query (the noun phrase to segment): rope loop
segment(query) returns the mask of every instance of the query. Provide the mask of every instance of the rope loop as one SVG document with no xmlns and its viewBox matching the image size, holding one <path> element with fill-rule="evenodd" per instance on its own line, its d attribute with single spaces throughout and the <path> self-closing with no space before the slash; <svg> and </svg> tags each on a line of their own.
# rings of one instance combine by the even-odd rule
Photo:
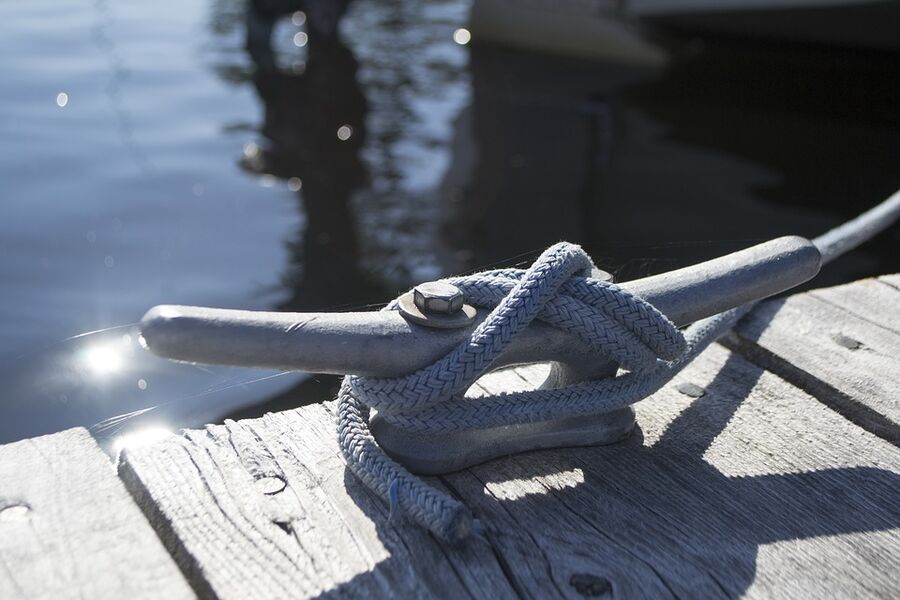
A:
<svg viewBox="0 0 900 600">
<path fill-rule="evenodd" d="M 389 500 L 391 515 L 404 514 L 444 541 L 456 542 L 485 529 L 462 503 L 422 482 L 384 454 L 369 431 L 370 408 L 375 408 L 394 424 L 412 431 L 456 431 L 516 423 L 536 422 L 611 411 L 634 403 L 659 390 L 698 355 L 753 308 L 755 301 L 696 322 L 681 333 L 656 307 L 613 284 L 588 278 L 594 264 L 579 246 L 562 242 L 546 250 L 528 270 L 502 269 L 443 280 L 459 287 L 470 304 L 493 310 L 466 341 L 431 366 L 395 380 L 346 376 L 338 394 L 338 434 L 340 447 L 350 469 L 371 489 Z M 570 332 L 588 342 L 601 360 L 612 359 L 630 371 L 609 378 L 572 385 L 562 388 L 467 399 L 463 393 L 535 317 Z M 878 234 L 900 217 L 900 191 L 874 208 L 814 240 L 826 263 Z M 396 299 L 385 310 L 397 310 Z"/>
<path fill-rule="evenodd" d="M 595 264 L 578 245 L 563 242 L 547 248 L 529 269 L 501 269 L 442 280 L 460 288 L 470 305 L 492 310 L 463 343 L 434 363 L 401 378 L 345 377 L 338 395 L 338 432 L 341 448 L 349 467 L 368 487 L 389 500 L 392 515 L 400 513 L 421 524 L 446 541 L 457 541 L 467 537 L 474 527 L 472 516 L 463 504 L 425 484 L 383 453 L 368 428 L 371 408 L 392 424 L 412 432 L 447 432 L 549 420 L 605 412 L 631 404 L 659 388 L 675 374 L 688 354 L 693 355 L 697 345 L 651 304 L 612 283 L 589 278 Z M 614 361 L 627 370 L 614 377 L 555 389 L 503 394 L 475 399 L 464 397 L 468 389 L 536 318 L 584 339 L 602 362 Z M 384 310 L 397 310 L 396 299 Z"/>
</svg>

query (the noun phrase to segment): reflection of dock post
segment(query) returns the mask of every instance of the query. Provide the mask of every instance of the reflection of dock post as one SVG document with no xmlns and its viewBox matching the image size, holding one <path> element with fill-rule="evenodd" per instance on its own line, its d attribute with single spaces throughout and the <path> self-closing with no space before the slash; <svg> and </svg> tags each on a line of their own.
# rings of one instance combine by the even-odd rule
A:
<svg viewBox="0 0 900 600">
<path fill-rule="evenodd" d="M 305 221 L 296 241 L 290 242 L 291 264 L 283 279 L 292 295 L 280 308 L 301 309 L 324 308 L 346 303 L 363 302 L 384 294 L 359 269 L 359 248 L 354 216 L 350 203 L 353 194 L 367 183 L 368 175 L 359 154 L 365 139 L 366 100 L 356 80 L 358 64 L 350 49 L 336 36 L 336 22 L 329 27 L 331 34 L 325 35 L 311 25 L 315 18 L 311 13 L 307 20 L 309 34 L 306 61 L 302 70 L 281 71 L 269 40 L 276 12 L 260 14 L 256 1 L 248 7 L 247 26 L 248 52 L 256 66 L 253 82 L 264 107 L 264 119 L 261 130 L 264 141 L 242 160 L 242 166 L 250 171 L 284 179 L 295 192 Z M 287 2 L 278 8 L 299 8 L 300 4 Z M 373 285 L 379 292 L 371 294 Z"/>
</svg>

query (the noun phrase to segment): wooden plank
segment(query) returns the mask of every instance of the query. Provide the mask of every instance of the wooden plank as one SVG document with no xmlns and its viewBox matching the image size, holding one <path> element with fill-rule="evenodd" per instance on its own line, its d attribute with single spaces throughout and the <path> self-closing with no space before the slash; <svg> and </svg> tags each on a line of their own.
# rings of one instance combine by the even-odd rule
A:
<svg viewBox="0 0 900 600">
<path fill-rule="evenodd" d="M 813 291 L 763 303 L 741 321 L 732 340 L 733 346 L 756 363 L 778 374 L 811 393 L 854 422 L 895 443 L 900 444 L 900 290 L 884 281 L 869 279 L 837 287 Z"/>
<path fill-rule="evenodd" d="M 850 284 L 821 289 L 811 290 L 808 294 L 866 321 L 872 325 L 885 329 L 900 336 L 900 290 L 885 281 L 873 278 L 858 281 Z"/>
<path fill-rule="evenodd" d="M 395 527 L 387 522 L 388 508 L 346 472 L 336 444 L 333 414 L 320 404 L 305 410 L 290 411 L 190 432 L 154 446 L 125 453 L 119 472 L 145 509 L 196 588 L 206 590 L 211 598 L 265 598 L 310 597 L 326 592 L 346 591 L 348 596 L 404 596 L 426 594 L 451 597 L 491 596 L 508 597 L 513 592 L 503 577 L 490 577 L 502 572 L 487 543 L 477 542 L 460 549 L 450 549 L 433 542 L 426 533 L 408 526 Z M 485 570 L 467 568 L 474 564 L 485 564 Z"/>
<path fill-rule="evenodd" d="M 892 274 L 880 276 L 878 279 L 879 281 L 897 289 L 900 290 L 900 273 Z"/>
<path fill-rule="evenodd" d="M 484 524 L 486 532 L 459 546 L 447 547 L 408 523 L 388 521 L 388 507 L 359 483 L 344 467 L 335 439 L 333 405 L 316 405 L 177 435 L 151 446 L 125 452 L 119 472 L 195 586 L 211 597 L 228 598 L 339 595 L 475 597 L 821 597 L 898 596 L 896 573 L 900 560 L 900 450 L 851 423 L 809 395 L 718 345 L 708 350 L 673 383 L 637 406 L 639 430 L 629 441 L 613 446 L 536 452 L 502 459 L 431 481 L 465 500 Z M 523 385 L 541 378 L 533 372 L 487 383 L 486 388 Z M 695 386 L 690 395 L 676 391 L 687 382 Z"/>
<path fill-rule="evenodd" d="M 0 446 L 0 598 L 193 598 L 194 594 L 115 474 L 112 465 L 85 429 L 80 428 Z"/>
</svg>

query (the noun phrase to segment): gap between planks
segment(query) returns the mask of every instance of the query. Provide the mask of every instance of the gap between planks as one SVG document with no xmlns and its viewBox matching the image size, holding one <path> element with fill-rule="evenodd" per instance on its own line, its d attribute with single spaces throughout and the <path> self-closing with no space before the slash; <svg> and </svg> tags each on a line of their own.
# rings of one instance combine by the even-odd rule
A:
<svg viewBox="0 0 900 600">
<path fill-rule="evenodd" d="M 764 302 L 743 319 L 723 343 L 746 358 L 806 391 L 849 420 L 895 445 L 900 445 L 900 290 L 896 286 L 900 276 L 890 275 Z"/>
<path fill-rule="evenodd" d="M 900 453 L 888 443 L 850 423 L 801 390 L 717 345 L 705 352 L 673 384 L 637 405 L 639 430 L 628 442 L 611 446 L 534 452 L 498 460 L 430 481 L 466 502 L 486 526 L 486 534 L 454 548 L 441 545 L 420 529 L 403 522 L 389 523 L 387 506 L 346 471 L 335 440 L 333 405 L 317 405 L 185 433 L 150 447 L 126 452 L 120 467 L 122 477 L 187 576 L 201 595 L 220 598 L 319 596 L 582 597 L 642 597 L 889 596 L 897 594 L 896 567 L 900 562 L 900 502 Z M 535 382 L 536 372 L 497 374 L 504 389 Z M 690 398 L 674 389 L 686 381 L 704 390 L 701 398 Z"/>
<path fill-rule="evenodd" d="M 0 598 L 58 599 L 63 598 L 125 598 L 136 599 L 169 598 L 174 599 L 195 597 L 190 588 L 116 475 L 113 466 L 85 429 L 77 428 L 0 446 Z"/>
</svg>

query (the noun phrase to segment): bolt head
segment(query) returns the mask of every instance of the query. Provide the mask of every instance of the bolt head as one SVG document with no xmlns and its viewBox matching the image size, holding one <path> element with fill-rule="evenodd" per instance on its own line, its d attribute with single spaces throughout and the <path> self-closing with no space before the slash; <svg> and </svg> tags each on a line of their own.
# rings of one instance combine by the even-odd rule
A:
<svg viewBox="0 0 900 600">
<path fill-rule="evenodd" d="M 439 314 L 454 314 L 462 309 L 464 302 L 464 295 L 457 287 L 447 283 L 439 282 L 428 282 L 416 286 L 413 290 L 413 298 L 415 306 L 424 313 Z"/>
</svg>

